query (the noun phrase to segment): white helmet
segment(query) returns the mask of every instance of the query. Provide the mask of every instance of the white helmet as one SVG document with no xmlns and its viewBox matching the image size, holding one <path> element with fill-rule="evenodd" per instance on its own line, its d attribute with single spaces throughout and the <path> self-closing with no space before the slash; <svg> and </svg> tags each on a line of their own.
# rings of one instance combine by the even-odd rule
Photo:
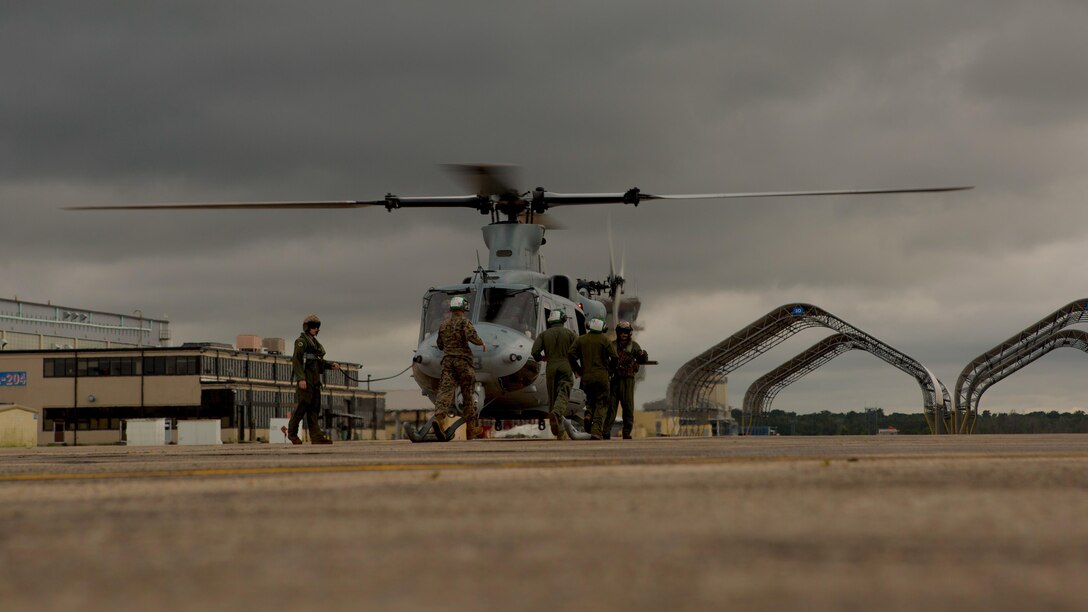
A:
<svg viewBox="0 0 1088 612">
<path fill-rule="evenodd" d="M 590 332 L 595 333 L 602 333 L 605 328 L 605 320 L 596 317 L 589 320 L 588 324 L 588 328 Z"/>
<path fill-rule="evenodd" d="M 557 308 L 550 311 L 548 315 L 547 320 L 548 325 L 560 324 L 566 321 L 566 316 L 564 312 Z"/>
<path fill-rule="evenodd" d="M 450 299 L 449 306 L 449 310 L 453 311 L 458 310 L 462 311 L 467 310 L 468 306 L 467 300 L 463 297 L 459 296 L 456 296 Z"/>
</svg>

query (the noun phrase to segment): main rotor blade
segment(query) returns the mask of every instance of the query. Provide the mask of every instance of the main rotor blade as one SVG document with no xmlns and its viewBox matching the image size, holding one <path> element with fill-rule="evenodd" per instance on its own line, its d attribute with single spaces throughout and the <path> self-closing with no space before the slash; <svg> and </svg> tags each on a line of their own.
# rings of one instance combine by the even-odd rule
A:
<svg viewBox="0 0 1088 612">
<path fill-rule="evenodd" d="M 974 186 L 954 186 L 950 187 L 896 188 L 836 190 L 713 193 L 693 194 L 669 194 L 655 195 L 632 190 L 622 193 L 563 193 L 545 192 L 544 197 L 549 206 L 603 204 L 624 203 L 634 204 L 641 201 L 670 199 L 675 200 L 755 198 L 762 197 L 781 197 L 878 194 L 948 192 L 974 189 Z"/>
<path fill-rule="evenodd" d="M 110 205 L 104 206 L 79 206 L 65 207 L 66 210 L 165 210 L 188 209 L 331 209 L 360 208 L 385 204 L 385 200 L 367 202 L 351 201 L 278 202 L 242 202 L 175 204 Z"/>
<path fill-rule="evenodd" d="M 907 193 L 925 193 L 958 191 L 974 189 L 974 186 L 953 186 L 951 187 L 908 188 L 893 188 L 871 189 L 796 191 L 770 192 L 724 193 L 706 194 L 683 194 L 659 195 L 641 194 L 641 199 L 715 199 L 738 198 L 771 197 L 818 196 L 831 195 L 853 195 Z"/>
<path fill-rule="evenodd" d="M 614 254 L 611 217 L 611 213 L 609 213 L 607 219 L 607 232 L 610 264 L 609 277 L 611 279 L 615 278 L 616 273 L 615 269 Z"/>
<path fill-rule="evenodd" d="M 234 202 L 212 203 L 117 205 L 97 206 L 80 206 L 66 207 L 67 210 L 201 210 L 205 209 L 238 210 L 276 209 L 281 210 L 345 209 L 383 206 L 390 209 L 397 208 L 428 207 L 458 207 L 479 208 L 483 206 L 490 207 L 490 202 L 475 195 L 424 197 L 399 197 L 391 195 L 382 200 L 358 201 L 315 201 L 267 202 Z"/>
<path fill-rule="evenodd" d="M 473 208 L 485 213 L 494 209 L 489 195 L 499 195 L 510 192 L 505 182 L 497 179 L 496 169 L 513 167 L 493 166 L 459 166 L 459 168 L 480 170 L 481 187 L 489 186 L 476 195 L 421 197 L 399 197 L 389 193 L 384 199 L 364 201 L 308 201 L 240 202 L 174 204 L 150 204 L 65 207 L 69 210 L 179 210 L 226 209 L 241 210 L 272 209 L 285 210 L 344 209 L 383 206 L 390 210 L 397 208 L 435 208 L 458 207 Z M 544 201 L 549 206 L 626 203 L 633 204 L 648 200 L 678 200 L 847 195 L 948 192 L 974 189 L 973 185 L 948 187 L 880 189 L 724 193 L 689 194 L 646 194 L 633 189 L 623 193 L 584 193 L 568 194 L 544 192 Z"/>
</svg>

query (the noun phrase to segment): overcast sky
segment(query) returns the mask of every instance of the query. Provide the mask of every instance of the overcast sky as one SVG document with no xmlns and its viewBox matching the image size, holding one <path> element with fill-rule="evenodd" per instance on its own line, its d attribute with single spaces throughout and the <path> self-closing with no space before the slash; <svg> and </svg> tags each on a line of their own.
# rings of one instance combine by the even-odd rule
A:
<svg viewBox="0 0 1088 612">
<path fill-rule="evenodd" d="M 602 280 L 609 270 L 605 228 L 610 214 L 618 246 L 625 245 L 628 288 L 643 300 L 641 343 L 660 363 L 638 390 L 638 403 L 660 398 L 679 365 L 772 309 L 790 301 L 813 302 L 923 362 L 951 389 L 966 362 L 1060 306 L 1088 295 L 1085 266 L 1088 129 L 1088 5 L 1076 1 L 928 0 L 518 2 L 261 2 L 6 2 L 0 10 L 0 296 L 95 309 L 169 316 L 175 341 L 232 340 L 238 333 L 294 338 L 306 313 L 317 312 L 325 322 L 321 338 L 333 358 L 361 362 L 374 377 L 397 373 L 409 363 L 418 333 L 420 298 L 428 287 L 460 281 L 486 253 L 478 229 L 487 218 L 466 210 L 266 212 L 70 212 L 64 206 L 196 201 L 353 199 L 465 193 L 441 162 L 506 162 L 520 165 L 526 191 L 539 185 L 558 192 L 621 191 L 634 186 L 657 193 L 978 185 L 972 192 L 926 195 L 678 202 L 556 210 L 569 229 L 549 232 L 545 253 L 550 272 Z M 775 408 L 920 412 L 922 397 L 914 380 L 864 353 L 847 353 L 778 395 Z M 1088 403 L 1087 357 L 1064 348 L 989 390 L 981 407 L 1001 411 L 1082 410 Z M 730 376 L 730 403 L 739 407 L 748 383 L 828 334 L 810 329 Z M 389 388 L 412 387 L 406 375 Z"/>
</svg>

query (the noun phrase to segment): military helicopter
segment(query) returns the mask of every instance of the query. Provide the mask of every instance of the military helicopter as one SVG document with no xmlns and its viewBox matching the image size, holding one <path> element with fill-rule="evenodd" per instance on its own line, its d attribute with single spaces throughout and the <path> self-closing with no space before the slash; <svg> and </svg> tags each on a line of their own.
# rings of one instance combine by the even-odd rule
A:
<svg viewBox="0 0 1088 612">
<path fill-rule="evenodd" d="M 547 273 L 540 252 L 546 229 L 562 227 L 547 213 L 556 207 L 611 204 L 637 205 L 650 201 L 946 192 L 972 189 L 968 186 L 909 188 L 683 194 L 662 195 L 645 193 L 636 187 L 613 193 L 556 193 L 540 187 L 526 191 L 516 189 L 512 176 L 514 166 L 473 164 L 448 166 L 470 184 L 474 194 L 426 197 L 402 197 L 389 192 L 382 199 L 355 201 L 282 201 L 93 206 L 69 207 L 76 210 L 325 209 L 383 207 L 388 211 L 413 208 L 466 208 L 490 217 L 490 223 L 481 228 L 489 254 L 487 266 L 480 265 L 460 282 L 430 288 L 423 296 L 420 330 L 411 373 L 422 392 L 434 402 L 441 374 L 441 353 L 435 344 L 438 327 L 449 312 L 449 300 L 456 295 L 469 299 L 469 316 L 487 347 L 486 353 L 473 346 L 477 385 L 476 396 L 481 418 L 495 419 L 497 424 L 508 419 L 537 419 L 542 429 L 549 410 L 544 369 L 529 355 L 535 336 L 544 330 L 548 314 L 557 309 L 567 314 L 567 325 L 578 334 L 585 333 L 588 319 L 599 318 L 612 321 L 636 319 L 639 305 L 638 299 L 623 299 L 623 270 L 616 271 L 610 247 L 610 275 L 605 281 L 576 280 L 568 275 Z M 570 415 L 577 416 L 583 410 L 584 396 L 577 388 L 571 395 Z M 453 424 L 442 438 L 430 433 L 413 437 L 413 441 L 450 440 L 458 424 Z M 589 437 L 572 425 L 582 420 L 577 417 L 562 424 L 576 438 Z M 430 422 L 419 431 L 430 432 Z"/>
</svg>

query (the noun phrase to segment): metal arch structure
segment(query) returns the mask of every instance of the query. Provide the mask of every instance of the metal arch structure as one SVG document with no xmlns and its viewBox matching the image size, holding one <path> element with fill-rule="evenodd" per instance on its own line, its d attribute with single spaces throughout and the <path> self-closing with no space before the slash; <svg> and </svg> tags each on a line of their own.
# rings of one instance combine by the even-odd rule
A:
<svg viewBox="0 0 1088 612">
<path fill-rule="evenodd" d="M 844 353 L 863 346 L 847 334 L 834 334 L 822 340 L 751 383 L 744 396 L 742 412 L 742 423 L 746 430 L 759 416 L 765 413 L 779 391 Z"/>
<path fill-rule="evenodd" d="M 1056 349 L 1061 348 L 1073 348 L 1088 353 L 1088 332 L 1081 330 L 1062 330 L 1043 338 L 1039 338 L 1035 343 L 1025 346 L 1023 352 L 1015 354 L 980 375 L 972 388 L 971 403 L 975 410 L 968 425 L 967 432 L 973 431 L 981 398 L 984 393 L 992 386 Z"/>
<path fill-rule="evenodd" d="M 1034 348 L 1054 334 L 1074 324 L 1088 321 L 1088 299 L 1083 298 L 1067 304 L 989 350 L 968 363 L 960 374 L 955 387 L 955 396 L 957 424 L 956 429 L 959 433 L 970 433 L 977 418 L 977 394 L 975 390 L 988 371 L 1000 368 L 1003 363 L 1010 360 L 1015 361 L 1033 352 Z"/>
<path fill-rule="evenodd" d="M 813 327 L 824 327 L 864 344 L 866 350 L 890 364 L 914 376 L 922 388 L 924 413 L 933 433 L 941 433 L 943 423 L 945 432 L 955 431 L 947 427 L 947 423 L 958 421 L 951 413 L 952 400 L 944 386 L 929 369 L 913 358 L 884 343 L 825 310 L 810 304 L 791 303 L 779 307 L 682 365 L 668 386 L 667 407 L 683 422 L 695 422 L 711 407 L 710 396 L 715 386 L 725 381 L 728 374 L 771 349 L 802 330 Z"/>
<path fill-rule="evenodd" d="M 924 395 L 929 371 L 919 379 L 917 375 L 921 370 L 901 367 L 901 363 L 893 359 L 889 361 L 887 353 L 878 346 L 874 346 L 865 338 L 859 338 L 846 334 L 835 334 L 824 339 L 753 382 L 745 394 L 743 408 L 744 426 L 749 429 L 755 421 L 766 412 L 775 397 L 781 390 L 831 361 L 838 356 L 851 350 L 863 350 L 916 377 Z M 924 416 L 931 433 L 940 431 L 939 419 L 946 431 L 952 431 L 953 420 L 946 409 L 935 415 L 926 409 Z M 951 404 L 951 397 L 942 383 L 942 407 Z"/>
</svg>

